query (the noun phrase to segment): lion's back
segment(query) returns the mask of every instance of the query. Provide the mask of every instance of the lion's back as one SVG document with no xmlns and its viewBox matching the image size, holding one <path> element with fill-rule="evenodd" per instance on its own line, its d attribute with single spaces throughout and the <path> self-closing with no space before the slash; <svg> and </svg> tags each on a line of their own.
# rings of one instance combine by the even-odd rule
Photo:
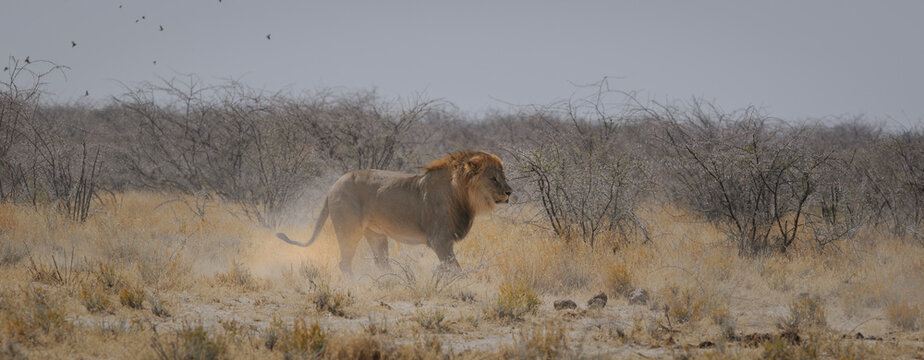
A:
<svg viewBox="0 0 924 360">
<path fill-rule="evenodd" d="M 332 212 L 344 217 L 362 217 L 365 223 L 407 223 L 416 223 L 419 217 L 420 209 L 423 205 L 420 187 L 415 184 L 417 175 L 383 170 L 357 170 L 344 174 L 334 185 L 328 195 L 328 204 Z"/>
</svg>

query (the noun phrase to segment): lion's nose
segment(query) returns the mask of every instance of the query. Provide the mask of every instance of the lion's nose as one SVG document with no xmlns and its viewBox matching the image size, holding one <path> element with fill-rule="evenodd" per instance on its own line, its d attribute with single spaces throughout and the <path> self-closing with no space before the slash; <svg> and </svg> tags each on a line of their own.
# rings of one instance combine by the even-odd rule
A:
<svg viewBox="0 0 924 360">
<path fill-rule="evenodd" d="M 509 191 L 505 191 L 505 194 L 508 196 L 510 196 L 512 192 L 513 191 L 507 190 Z"/>
</svg>

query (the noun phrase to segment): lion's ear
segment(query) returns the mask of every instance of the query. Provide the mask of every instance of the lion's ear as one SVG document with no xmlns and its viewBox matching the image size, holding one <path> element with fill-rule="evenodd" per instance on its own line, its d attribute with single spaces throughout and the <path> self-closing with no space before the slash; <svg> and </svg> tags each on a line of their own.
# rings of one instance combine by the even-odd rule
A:
<svg viewBox="0 0 924 360">
<path fill-rule="evenodd" d="M 465 167 L 466 171 L 472 174 L 477 175 L 481 173 L 484 169 L 484 164 L 481 163 L 478 158 L 477 158 L 470 160 L 465 163 Z"/>
</svg>

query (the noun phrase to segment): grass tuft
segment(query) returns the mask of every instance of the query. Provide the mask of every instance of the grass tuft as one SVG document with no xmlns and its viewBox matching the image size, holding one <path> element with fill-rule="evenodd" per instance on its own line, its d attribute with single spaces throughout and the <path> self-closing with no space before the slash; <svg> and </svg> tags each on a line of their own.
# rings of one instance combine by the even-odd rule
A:
<svg viewBox="0 0 924 360">
<path fill-rule="evenodd" d="M 41 288 L 29 286 L 30 287 L 21 287 L 22 302 L 15 306 L 5 307 L 1 317 L 3 326 L 3 331 L 11 340 L 35 344 L 44 343 L 48 336 L 54 341 L 58 341 L 64 338 L 72 328 L 65 320 L 67 314 L 64 308 L 54 295 Z"/>
<path fill-rule="evenodd" d="M 905 331 L 917 331 L 921 326 L 922 316 L 922 312 L 919 306 L 911 304 L 906 301 L 891 303 L 886 308 L 886 314 L 888 319 L 891 324 Z"/>
<path fill-rule="evenodd" d="M 184 324 L 183 328 L 176 332 L 175 337 L 165 344 L 161 342 L 158 336 L 153 336 L 151 346 L 156 356 L 159 360 L 185 360 L 190 359 L 203 360 L 222 359 L 228 351 L 226 342 L 220 337 L 209 332 L 203 325 L 199 324 L 192 326 Z"/>
<path fill-rule="evenodd" d="M 110 263 L 98 262 L 96 270 L 93 275 L 99 284 L 108 290 L 114 291 L 118 291 L 125 285 L 126 281 L 122 271 L 122 267 Z"/>
<path fill-rule="evenodd" d="M 107 294 L 101 287 L 93 285 L 86 285 L 80 289 L 80 298 L 81 302 L 86 308 L 86 309 L 92 313 L 97 313 L 107 311 L 109 311 L 111 307 L 111 303 Z"/>
<path fill-rule="evenodd" d="M 151 312 L 156 316 L 162 318 L 166 318 L 171 316 L 171 314 L 167 308 L 165 301 L 161 298 L 151 295 L 146 298 L 151 308 Z"/>
<path fill-rule="evenodd" d="M 521 330 L 518 336 L 514 337 L 514 344 L 503 347 L 498 354 L 500 358 L 509 359 L 548 359 L 571 358 L 580 358 L 580 347 L 570 347 L 566 335 L 565 329 L 560 326 L 555 326 L 549 325 L 547 326 Z"/>
<path fill-rule="evenodd" d="M 331 287 L 327 282 L 322 282 L 317 288 L 315 292 L 313 302 L 317 310 L 323 312 L 328 312 L 334 315 L 344 317 L 345 315 L 344 308 L 352 304 L 354 300 L 352 295 L 349 291 L 345 292 Z"/>
<path fill-rule="evenodd" d="M 789 316 L 777 320 L 777 327 L 783 331 L 798 332 L 806 328 L 817 327 L 825 327 L 827 323 L 823 301 L 819 295 L 803 294 L 791 303 L 789 308 L 790 312 Z"/>
<path fill-rule="evenodd" d="M 614 298 L 628 296 L 633 289 L 634 283 L 632 276 L 627 265 L 621 262 L 614 262 L 607 267 L 604 276 L 604 281 L 606 287 Z"/>
<path fill-rule="evenodd" d="M 490 315 L 499 318 L 512 320 L 521 319 L 523 315 L 534 312 L 540 303 L 538 296 L 525 279 L 505 281 L 498 286 L 499 293 L 488 310 Z"/>
<path fill-rule="evenodd" d="M 142 309 L 143 305 L 146 295 L 145 291 L 141 287 L 135 286 L 125 286 L 122 290 L 119 295 L 120 303 L 123 305 L 133 309 Z"/>
<path fill-rule="evenodd" d="M 269 350 L 281 352 L 286 359 L 294 359 L 317 358 L 323 354 L 327 344 L 327 334 L 323 331 L 318 323 L 314 323 L 309 326 L 303 319 L 295 319 L 291 327 L 286 326 L 281 322 L 274 319 L 267 333 L 264 337 L 266 340 L 264 343 Z"/>
<path fill-rule="evenodd" d="M 665 312 L 668 317 L 670 322 L 681 324 L 697 320 L 702 316 L 707 307 L 707 302 L 704 295 L 697 291 L 697 289 L 692 287 L 681 288 L 675 285 L 671 284 L 664 289 L 661 300 L 664 306 Z"/>
<path fill-rule="evenodd" d="M 239 288 L 245 291 L 259 291 L 262 287 L 257 279 L 252 274 L 249 268 L 241 262 L 236 261 L 232 261 L 231 266 L 227 272 L 216 274 L 216 281 L 220 284 Z"/>
<path fill-rule="evenodd" d="M 446 325 L 443 322 L 445 318 L 445 314 L 437 308 L 432 310 L 419 310 L 414 318 L 415 321 L 422 327 L 427 330 L 438 332 L 442 332 L 448 329 Z"/>
</svg>

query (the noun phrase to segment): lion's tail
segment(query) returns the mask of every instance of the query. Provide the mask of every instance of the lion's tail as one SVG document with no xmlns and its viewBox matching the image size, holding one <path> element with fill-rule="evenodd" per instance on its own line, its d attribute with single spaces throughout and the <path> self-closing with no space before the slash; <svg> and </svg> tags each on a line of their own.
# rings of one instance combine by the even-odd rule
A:
<svg viewBox="0 0 924 360">
<path fill-rule="evenodd" d="M 276 234 L 276 236 L 287 243 L 298 246 L 305 247 L 310 246 L 316 239 L 329 215 L 327 199 L 325 197 L 325 201 L 320 214 L 317 220 L 315 225 L 313 234 L 309 241 L 305 243 L 300 243 L 290 239 L 286 234 L 280 232 Z"/>
</svg>

